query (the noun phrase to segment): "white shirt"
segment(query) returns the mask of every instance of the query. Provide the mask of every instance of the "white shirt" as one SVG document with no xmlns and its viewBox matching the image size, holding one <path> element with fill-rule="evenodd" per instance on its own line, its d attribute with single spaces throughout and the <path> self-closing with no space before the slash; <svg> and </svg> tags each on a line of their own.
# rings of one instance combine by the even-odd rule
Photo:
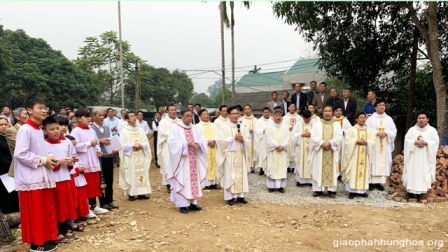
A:
<svg viewBox="0 0 448 252">
<path fill-rule="evenodd" d="M 124 129 L 127 125 L 128 124 L 127 121 L 125 119 L 119 119 L 117 127 L 117 131 L 119 135 L 123 128 Z"/>
<path fill-rule="evenodd" d="M 156 131 L 154 132 L 158 131 L 158 127 L 155 123 L 156 121 L 155 119 L 152 123 L 152 127 L 153 131 Z"/>
<path fill-rule="evenodd" d="M 346 109 L 348 101 L 348 99 L 346 100 L 344 100 L 344 111 Z"/>
<path fill-rule="evenodd" d="M 94 125 L 99 129 L 101 133 L 104 133 L 104 126 L 99 126 L 98 124 L 94 123 L 92 124 Z M 110 137 L 112 136 L 112 132 L 109 126 L 110 135 L 109 133 Z"/>
<path fill-rule="evenodd" d="M 145 120 L 142 120 L 141 123 L 138 119 L 136 123 L 139 128 L 143 129 L 146 135 L 149 135 L 151 131 L 148 124 Z"/>
<path fill-rule="evenodd" d="M 288 109 L 287 102 L 288 101 L 282 100 L 285 113 L 287 113 Z"/>
</svg>

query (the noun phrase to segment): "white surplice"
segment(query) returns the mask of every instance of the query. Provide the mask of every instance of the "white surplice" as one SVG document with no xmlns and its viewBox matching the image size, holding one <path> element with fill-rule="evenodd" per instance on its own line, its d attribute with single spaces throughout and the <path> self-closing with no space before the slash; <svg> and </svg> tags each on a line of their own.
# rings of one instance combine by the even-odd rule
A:
<svg viewBox="0 0 448 252">
<path fill-rule="evenodd" d="M 266 130 L 267 148 L 267 158 L 266 181 L 266 186 L 271 189 L 278 188 L 283 188 L 286 186 L 287 170 L 289 163 L 288 155 L 289 141 L 289 128 L 286 124 L 281 122 L 277 123 L 273 122 L 267 126 Z M 279 152 L 277 149 L 281 144 L 285 149 Z"/>
<path fill-rule="evenodd" d="M 430 189 L 432 184 L 435 180 L 436 164 L 436 160 L 439 143 L 439 137 L 436 129 L 428 124 L 422 128 L 420 126 L 416 125 L 410 128 L 405 137 L 404 156 L 404 163 L 402 180 L 407 192 L 415 194 L 419 194 L 426 193 L 428 189 Z M 419 148 L 415 143 L 419 138 L 427 142 L 427 145 Z"/>
<path fill-rule="evenodd" d="M 220 115 L 214 122 L 214 123 L 216 126 L 219 132 L 220 130 L 222 126 L 222 125 L 227 124 L 225 123 L 229 121 L 229 118 L 227 117 L 225 118 Z"/>
<path fill-rule="evenodd" d="M 214 148 L 207 145 L 207 151 L 208 163 L 206 180 L 204 182 L 204 186 L 209 186 L 218 184 L 217 178 L 218 170 L 216 154 L 217 150 L 217 146 L 216 143 Z M 202 121 L 195 125 L 201 134 L 208 140 L 213 140 L 215 141 L 218 136 L 219 132 L 215 124 L 214 123 Z"/>
<path fill-rule="evenodd" d="M 291 133 L 295 125 L 295 124 L 300 123 L 303 121 L 301 116 L 299 115 L 295 112 L 292 114 L 288 112 L 283 118 L 282 123 L 283 123 L 288 126 L 289 132 L 290 133 Z M 295 153 L 292 151 L 288 151 L 289 164 L 288 165 L 289 168 L 295 168 L 295 161 L 294 163 L 295 157 Z M 296 144 L 292 142 L 292 138 L 290 138 L 290 140 L 289 145 L 292 146 L 293 149 L 295 145 Z"/>
<path fill-rule="evenodd" d="M 345 137 L 346 133 L 352 126 L 348 120 L 347 121 L 346 117 L 342 116 L 338 118 L 334 116 L 332 119 L 341 125 L 341 129 L 343 132 L 343 138 L 341 142 L 341 149 L 339 157 L 339 169 L 340 171 L 343 166 L 343 162 L 344 162 L 343 156 L 345 144 Z"/>
<path fill-rule="evenodd" d="M 206 178 L 208 162 L 207 155 L 207 140 L 193 124 L 187 125 L 180 120 L 171 130 L 168 136 L 167 144 L 169 151 L 170 160 L 167 179 L 171 186 L 170 200 L 175 203 L 176 207 L 186 207 L 197 203 L 197 199 L 203 196 L 202 191 L 202 184 Z M 198 142 L 200 146 L 196 149 L 188 146 L 188 142 Z"/>
<path fill-rule="evenodd" d="M 345 142 L 345 147 L 343 157 L 344 159 L 341 174 L 342 172 L 342 180 L 346 185 L 346 190 L 351 193 L 363 194 L 369 188 L 371 160 L 373 154 L 375 142 L 375 136 L 373 131 L 365 125 L 361 127 L 357 124 L 346 131 Z M 357 144 L 357 140 L 366 140 L 367 144 L 365 147 Z"/>
<path fill-rule="evenodd" d="M 294 153 L 295 171 L 294 169 L 295 177 L 296 181 L 302 184 L 312 184 L 312 176 L 311 169 L 309 165 L 308 158 L 311 150 L 310 143 L 311 137 L 302 137 L 302 134 L 309 132 L 311 133 L 313 126 L 314 122 L 312 119 L 308 124 L 303 121 L 296 123 L 294 127 L 290 137 L 293 144 L 290 149 Z M 291 148 L 295 149 L 293 150 Z"/>
<path fill-rule="evenodd" d="M 244 115 L 242 119 L 242 123 L 246 124 L 249 128 L 249 130 L 252 130 L 252 133 L 250 133 L 251 139 L 251 146 L 249 158 L 249 162 L 251 169 L 254 168 L 256 162 L 255 155 L 254 146 L 255 148 L 254 141 L 254 130 L 257 120 L 258 119 L 254 117 L 252 113 L 250 116 L 248 116 Z"/>
<path fill-rule="evenodd" d="M 342 131 L 340 125 L 333 121 L 326 121 L 322 119 L 320 122 L 314 123 L 311 132 L 310 148 L 311 152 L 309 156 L 309 161 L 312 172 L 313 184 L 313 191 L 329 191 L 336 192 L 337 188 L 337 178 L 339 174 L 338 167 L 339 152 L 341 147 L 342 135 Z M 331 145 L 330 150 L 324 150 L 321 145 L 323 144 L 326 135 L 332 138 L 327 139 Z M 324 123 L 328 125 L 328 127 L 324 127 Z M 329 130 L 324 132 L 324 129 L 328 129 Z"/>
<path fill-rule="evenodd" d="M 230 200 L 236 198 L 245 198 L 247 193 L 249 192 L 248 180 L 249 162 L 248 151 L 250 148 L 251 139 L 247 125 L 242 125 L 240 132 L 244 138 L 244 142 L 236 141 L 234 136 L 238 133 L 237 124 L 230 121 L 223 125 L 216 141 L 218 145 L 218 151 L 217 155 L 218 159 L 218 178 L 221 179 L 221 184 L 224 190 L 224 200 Z"/>
<path fill-rule="evenodd" d="M 266 168 L 267 164 L 267 145 L 266 141 L 265 132 L 267 125 L 273 123 L 272 119 L 270 118 L 267 119 L 263 117 L 259 118 L 261 119 L 258 119 L 255 125 L 254 132 L 254 148 L 256 164 L 256 167 L 262 168 Z"/>
<path fill-rule="evenodd" d="M 123 147 L 119 152 L 120 160 L 120 169 L 119 184 L 121 189 L 125 191 L 125 195 L 129 196 L 144 195 L 149 194 L 152 192 L 150 184 L 149 173 L 152 157 L 151 151 L 147 136 L 143 129 L 136 126 L 127 125 L 124 129 L 121 130 L 120 136 L 120 140 Z M 135 143 L 138 143 L 142 145 L 142 149 L 137 151 L 133 149 Z"/>
<path fill-rule="evenodd" d="M 160 172 L 162 175 L 162 185 L 168 185 L 167 178 L 169 163 L 170 158 L 167 143 L 168 136 L 172 127 L 176 125 L 180 118 L 175 117 L 174 120 L 167 116 L 160 121 L 158 130 L 157 145 L 157 155 L 159 163 L 161 167 Z"/>
<path fill-rule="evenodd" d="M 396 137 L 397 131 L 396 127 L 391 117 L 384 113 L 380 115 L 380 114 L 375 113 L 367 119 L 366 124 L 369 128 L 373 130 L 376 137 L 375 147 L 372 159 L 371 178 L 370 183 L 375 184 L 382 183 L 382 184 L 386 183 L 386 179 L 390 176 L 390 170 L 392 163 L 392 153 L 394 149 L 394 142 Z M 382 139 L 377 136 L 376 135 L 379 131 L 383 131 L 387 133 L 386 137 Z"/>
</svg>

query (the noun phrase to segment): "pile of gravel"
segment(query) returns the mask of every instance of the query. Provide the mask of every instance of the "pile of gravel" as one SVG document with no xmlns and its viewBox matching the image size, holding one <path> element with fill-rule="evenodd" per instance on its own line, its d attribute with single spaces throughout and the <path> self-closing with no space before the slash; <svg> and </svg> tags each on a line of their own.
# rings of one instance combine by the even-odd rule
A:
<svg viewBox="0 0 448 252">
<path fill-rule="evenodd" d="M 272 203 L 282 205 L 291 205 L 304 206 L 312 204 L 331 205 L 337 204 L 350 205 L 364 205 L 385 208 L 392 208 L 397 207 L 401 208 L 414 207 L 426 207 L 427 205 L 419 203 L 404 203 L 386 199 L 387 191 L 381 191 L 377 190 L 371 191 L 367 191 L 368 195 L 368 198 L 356 197 L 353 199 L 348 199 L 348 192 L 345 191 L 345 184 L 338 181 L 338 188 L 336 198 L 332 199 L 324 192 L 322 196 L 316 197 L 312 196 L 313 192 L 311 186 L 305 186 L 297 187 L 296 184 L 293 173 L 288 173 L 286 188 L 283 194 L 277 191 L 269 193 L 266 187 L 266 175 L 261 176 L 257 173 L 248 173 L 249 185 L 249 189 L 248 200 L 266 203 Z"/>
</svg>

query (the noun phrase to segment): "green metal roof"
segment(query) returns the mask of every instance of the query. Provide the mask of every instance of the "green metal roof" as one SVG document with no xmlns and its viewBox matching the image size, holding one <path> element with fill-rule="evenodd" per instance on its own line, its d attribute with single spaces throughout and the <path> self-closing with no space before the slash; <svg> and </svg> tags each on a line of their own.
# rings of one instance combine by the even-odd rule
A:
<svg viewBox="0 0 448 252">
<path fill-rule="evenodd" d="M 318 62 L 319 58 L 314 58 L 316 59 L 304 59 L 296 61 L 293 66 L 292 66 L 283 74 L 288 74 L 307 73 L 316 72 L 320 72 L 323 70 L 319 70 L 318 66 Z"/>
<path fill-rule="evenodd" d="M 254 86 L 275 85 L 279 85 L 283 83 L 282 75 L 283 75 L 285 71 L 280 71 L 276 72 L 259 73 L 253 74 L 246 74 L 239 79 L 235 84 L 235 86 Z"/>
</svg>

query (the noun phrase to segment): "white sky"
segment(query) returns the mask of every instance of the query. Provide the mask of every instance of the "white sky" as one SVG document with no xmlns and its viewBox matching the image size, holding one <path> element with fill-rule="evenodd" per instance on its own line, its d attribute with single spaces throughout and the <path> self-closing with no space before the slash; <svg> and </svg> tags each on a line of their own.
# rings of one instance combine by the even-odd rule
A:
<svg viewBox="0 0 448 252">
<path fill-rule="evenodd" d="M 129 41 L 133 52 L 155 67 L 165 67 L 171 70 L 178 69 L 182 70 L 213 69 L 220 74 L 221 62 L 219 2 L 126 2 L 121 2 L 123 40 Z M 106 31 L 118 31 L 118 5 L 116 1 L 102 2 L 23 2 L 0 2 L 0 23 L 9 30 L 23 29 L 28 35 L 46 40 L 53 49 L 61 51 L 68 59 L 76 59 L 78 47 L 83 46 L 84 37 L 97 36 Z M 306 44 L 294 29 L 272 15 L 272 5 L 268 2 L 254 2 L 248 11 L 239 2 L 235 2 L 235 52 L 236 78 L 240 77 L 252 69 L 254 65 L 277 62 L 295 59 L 316 57 L 311 44 Z M 196 92 L 206 92 L 208 87 L 221 77 L 214 73 L 199 74 L 193 71 L 187 71 L 194 83 Z M 226 78 L 231 78 L 231 50 L 230 29 L 225 30 L 226 53 Z M 294 61 L 260 66 L 263 72 L 286 70 Z"/>
</svg>

